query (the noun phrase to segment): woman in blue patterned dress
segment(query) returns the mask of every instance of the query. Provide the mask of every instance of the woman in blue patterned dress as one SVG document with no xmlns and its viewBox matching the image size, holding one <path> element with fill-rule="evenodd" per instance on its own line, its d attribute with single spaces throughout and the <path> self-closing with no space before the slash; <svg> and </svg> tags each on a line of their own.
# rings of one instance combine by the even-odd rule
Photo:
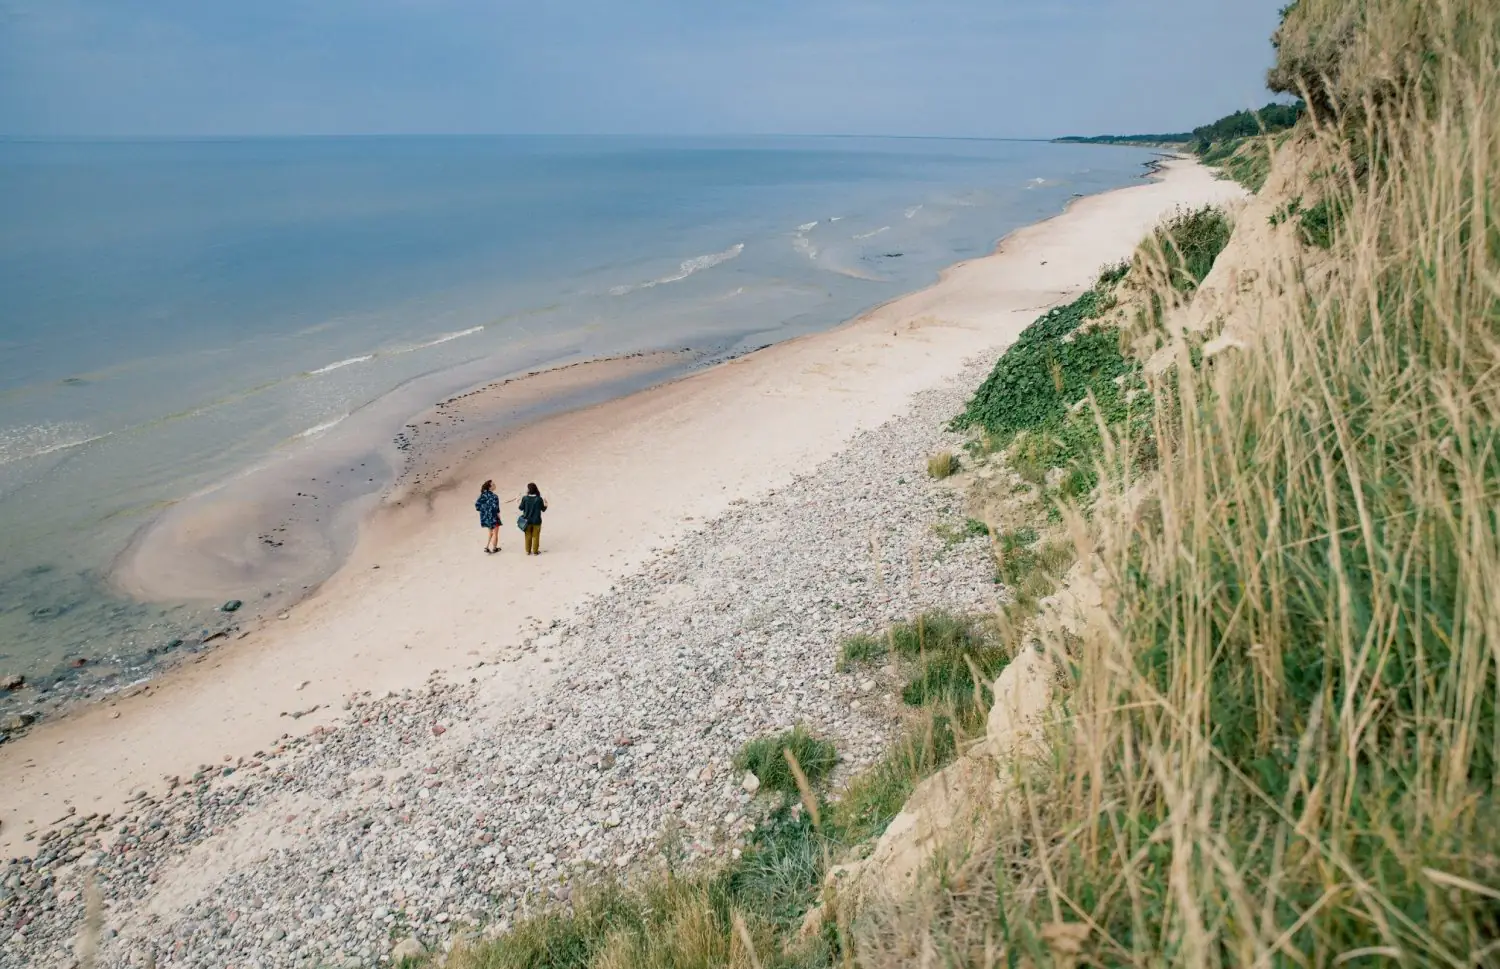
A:
<svg viewBox="0 0 1500 969">
<path fill-rule="evenodd" d="M 496 553 L 500 551 L 498 538 L 500 525 L 500 506 L 498 497 L 493 488 L 493 481 L 487 479 L 474 506 L 480 515 L 481 526 L 489 531 L 485 553 Z"/>
</svg>

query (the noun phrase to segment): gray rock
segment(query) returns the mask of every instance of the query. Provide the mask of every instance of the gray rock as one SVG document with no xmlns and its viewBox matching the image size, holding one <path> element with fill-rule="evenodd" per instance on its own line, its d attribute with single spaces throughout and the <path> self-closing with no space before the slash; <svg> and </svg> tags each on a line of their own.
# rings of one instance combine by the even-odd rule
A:
<svg viewBox="0 0 1500 969">
<path fill-rule="evenodd" d="M 403 960 L 418 958 L 426 954 L 426 948 L 414 937 L 407 937 L 395 945 L 391 952 L 391 960 L 398 964 Z"/>
</svg>

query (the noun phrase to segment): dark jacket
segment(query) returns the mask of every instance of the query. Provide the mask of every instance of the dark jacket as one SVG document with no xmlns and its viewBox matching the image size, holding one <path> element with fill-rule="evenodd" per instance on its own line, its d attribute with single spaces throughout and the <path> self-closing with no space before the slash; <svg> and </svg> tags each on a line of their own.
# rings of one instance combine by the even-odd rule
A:
<svg viewBox="0 0 1500 969">
<path fill-rule="evenodd" d="M 519 509 L 525 517 L 528 525 L 540 525 L 542 521 L 542 514 L 547 508 L 546 502 L 538 495 L 529 494 L 522 497 L 519 504 Z"/>
<path fill-rule="evenodd" d="M 499 498 L 493 491 L 482 491 L 474 505 L 480 515 L 482 528 L 493 528 L 499 524 Z"/>
</svg>

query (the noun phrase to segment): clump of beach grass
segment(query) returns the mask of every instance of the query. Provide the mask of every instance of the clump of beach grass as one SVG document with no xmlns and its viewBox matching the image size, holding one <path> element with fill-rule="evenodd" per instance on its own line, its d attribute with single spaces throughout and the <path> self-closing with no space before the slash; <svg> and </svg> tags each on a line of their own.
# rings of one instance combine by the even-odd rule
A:
<svg viewBox="0 0 1500 969">
<path fill-rule="evenodd" d="M 799 794 L 797 779 L 786 759 L 788 751 L 799 764 L 807 780 L 812 783 L 820 782 L 837 764 L 837 751 L 831 742 L 816 737 L 801 725 L 777 735 L 758 737 L 745 743 L 733 760 L 736 770 L 753 772 L 759 780 L 762 788 L 794 796 Z"/>
<path fill-rule="evenodd" d="M 951 451 L 943 450 L 929 457 L 927 465 L 928 475 L 934 479 L 940 480 L 950 477 L 958 471 L 958 460 Z"/>
</svg>

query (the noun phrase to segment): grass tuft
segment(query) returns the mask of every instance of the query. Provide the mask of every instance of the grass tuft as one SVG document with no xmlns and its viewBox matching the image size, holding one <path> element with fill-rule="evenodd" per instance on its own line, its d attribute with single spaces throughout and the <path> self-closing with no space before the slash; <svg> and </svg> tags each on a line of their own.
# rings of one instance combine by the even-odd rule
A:
<svg viewBox="0 0 1500 969">
<path fill-rule="evenodd" d="M 817 738 L 800 725 L 792 730 L 773 736 L 756 738 L 746 743 L 736 755 L 733 762 L 736 770 L 753 772 L 761 783 L 763 789 L 780 792 L 795 797 L 800 793 L 795 778 L 783 752 L 791 751 L 809 782 L 816 783 L 825 777 L 837 763 L 837 753 L 833 743 Z"/>
<path fill-rule="evenodd" d="M 958 471 L 958 461 L 955 455 L 949 451 L 942 451 L 933 455 L 928 459 L 927 468 L 930 477 L 940 480 L 951 476 Z"/>
<path fill-rule="evenodd" d="M 841 647 L 838 669 L 842 672 L 860 664 L 872 663 L 884 658 L 889 651 L 887 641 L 883 638 L 867 634 L 858 634 L 845 639 Z"/>
</svg>

